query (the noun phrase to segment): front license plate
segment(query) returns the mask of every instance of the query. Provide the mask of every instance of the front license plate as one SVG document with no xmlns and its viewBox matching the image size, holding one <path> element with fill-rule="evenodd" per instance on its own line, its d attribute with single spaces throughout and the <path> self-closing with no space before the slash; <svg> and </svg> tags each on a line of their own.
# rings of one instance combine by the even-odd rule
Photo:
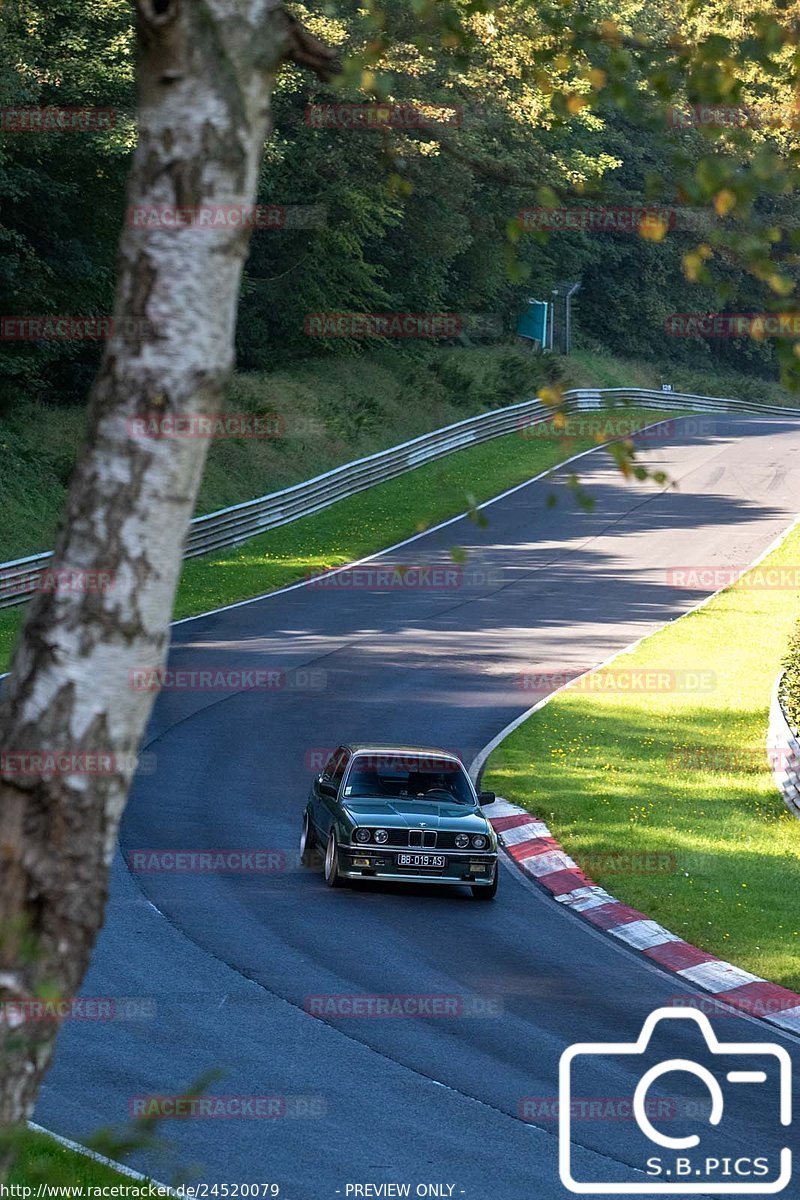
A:
<svg viewBox="0 0 800 1200">
<path fill-rule="evenodd" d="M 446 857 L 442 855 L 405 853 L 397 854 L 397 865 L 401 867 L 414 868 L 429 868 L 440 869 L 445 867 L 447 862 Z"/>
</svg>

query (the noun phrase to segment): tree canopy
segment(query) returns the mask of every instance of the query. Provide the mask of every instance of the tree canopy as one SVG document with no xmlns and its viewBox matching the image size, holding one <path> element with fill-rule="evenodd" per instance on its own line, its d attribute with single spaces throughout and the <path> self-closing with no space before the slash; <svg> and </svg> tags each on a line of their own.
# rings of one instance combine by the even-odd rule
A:
<svg viewBox="0 0 800 1200">
<path fill-rule="evenodd" d="M 561 279 L 582 281 L 577 320 L 585 336 L 617 353 L 723 365 L 794 380 L 798 364 L 792 335 L 769 338 L 758 325 L 732 336 L 664 334 L 672 314 L 794 312 L 798 240 L 797 22 L 790 4 L 645 0 L 571 0 L 534 6 L 523 0 L 369 0 L 295 9 L 309 28 L 340 53 L 341 71 L 331 84 L 313 82 L 297 64 L 281 73 L 274 99 L 274 133 L 266 148 L 258 199 L 280 216 L 254 236 L 243 285 L 237 341 L 240 368 L 271 368 L 308 355 L 358 352 L 358 339 L 309 337 L 306 318 L 320 312 L 455 312 L 487 316 L 509 335 L 528 295 L 546 297 Z M 5 314 L 106 314 L 110 311 L 116 238 L 125 212 L 124 180 L 135 139 L 132 12 L 127 0 L 6 0 L 0 15 L 5 53 L 0 72 L 0 108 L 55 106 L 112 110 L 110 127 L 84 132 L 29 132 L 0 128 L 0 286 Z M 74 398 L 85 391 L 100 354 L 92 341 L 9 342 L 0 372 L 5 397 Z M 651 208 L 653 217 L 624 228 L 625 213 Z M 603 208 L 605 224 L 583 227 L 590 213 Z"/>
</svg>

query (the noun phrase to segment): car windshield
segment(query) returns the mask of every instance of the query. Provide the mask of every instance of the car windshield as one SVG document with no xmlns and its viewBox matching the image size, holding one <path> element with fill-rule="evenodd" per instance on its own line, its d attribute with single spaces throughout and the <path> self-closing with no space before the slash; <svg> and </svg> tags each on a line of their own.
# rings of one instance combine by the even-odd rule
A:
<svg viewBox="0 0 800 1200">
<path fill-rule="evenodd" d="M 404 798 L 429 801 L 434 803 L 448 800 L 460 804 L 474 806 L 475 800 L 466 772 L 458 760 L 428 755 L 387 752 L 369 752 L 356 755 L 349 773 L 344 794 L 350 797 Z"/>
</svg>

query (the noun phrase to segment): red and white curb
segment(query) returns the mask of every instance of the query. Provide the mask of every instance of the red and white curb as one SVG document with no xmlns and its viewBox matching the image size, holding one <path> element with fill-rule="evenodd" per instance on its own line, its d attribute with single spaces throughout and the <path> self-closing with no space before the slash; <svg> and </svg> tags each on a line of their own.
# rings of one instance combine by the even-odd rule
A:
<svg viewBox="0 0 800 1200">
<path fill-rule="evenodd" d="M 800 995 L 764 980 L 688 943 L 642 913 L 620 902 L 587 876 L 553 836 L 546 824 L 525 810 L 498 798 L 492 812 L 491 823 L 508 855 L 520 870 L 552 895 L 554 899 L 609 935 L 626 944 L 686 983 L 710 994 L 714 1001 L 767 1021 L 785 1030 L 800 1034 Z"/>
</svg>

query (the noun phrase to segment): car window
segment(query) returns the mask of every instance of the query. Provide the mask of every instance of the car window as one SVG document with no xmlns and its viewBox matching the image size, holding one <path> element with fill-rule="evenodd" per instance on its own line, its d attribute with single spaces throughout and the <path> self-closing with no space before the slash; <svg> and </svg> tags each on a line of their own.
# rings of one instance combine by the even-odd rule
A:
<svg viewBox="0 0 800 1200">
<path fill-rule="evenodd" d="M 433 802 L 451 799 L 457 803 L 474 806 L 475 800 L 464 767 L 455 760 L 415 755 L 373 752 L 357 754 L 348 777 L 345 792 L 348 797 L 402 798 L 429 800 Z"/>
<path fill-rule="evenodd" d="M 333 784 L 338 789 L 344 775 L 350 755 L 348 750 L 341 746 L 331 757 L 323 772 L 323 776 Z"/>
<path fill-rule="evenodd" d="M 338 747 L 331 755 L 324 767 L 321 773 L 325 779 L 332 779 L 336 765 L 338 760 L 341 755 L 343 747 Z"/>
</svg>

